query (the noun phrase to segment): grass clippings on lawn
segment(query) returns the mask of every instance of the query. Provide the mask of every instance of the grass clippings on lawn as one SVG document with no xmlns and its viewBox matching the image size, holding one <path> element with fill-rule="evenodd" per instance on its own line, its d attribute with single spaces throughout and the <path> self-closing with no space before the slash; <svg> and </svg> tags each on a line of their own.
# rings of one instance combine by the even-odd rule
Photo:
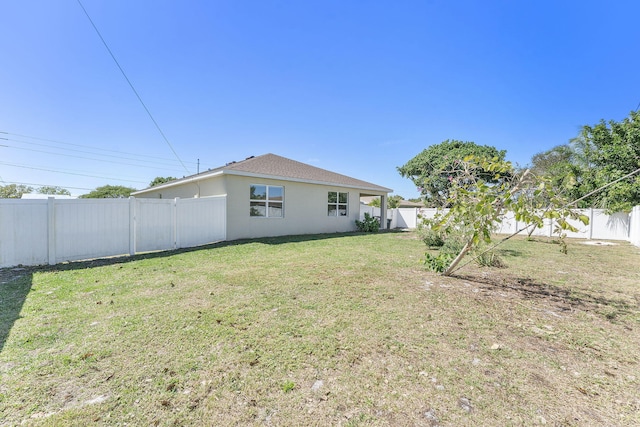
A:
<svg viewBox="0 0 640 427">
<path fill-rule="evenodd" d="M 285 237 L 228 243 L 197 250 L 21 270 L 18 277 L 0 284 L 0 425 L 126 425 L 443 425 L 640 425 L 640 250 L 625 243 L 614 246 L 585 246 L 571 241 L 566 257 L 551 241 L 513 239 L 497 249 L 508 267 L 497 270 L 467 266 L 450 279 L 425 271 L 419 261 L 426 249 L 413 233 L 384 233 Z"/>
</svg>

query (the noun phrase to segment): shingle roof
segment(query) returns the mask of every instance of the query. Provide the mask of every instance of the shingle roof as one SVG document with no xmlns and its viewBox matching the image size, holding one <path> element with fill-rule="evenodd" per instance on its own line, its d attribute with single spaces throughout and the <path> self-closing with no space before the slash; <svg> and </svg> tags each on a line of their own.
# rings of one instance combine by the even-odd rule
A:
<svg viewBox="0 0 640 427">
<path fill-rule="evenodd" d="M 378 185 L 333 172 L 270 153 L 248 158 L 242 161 L 227 163 L 229 164 L 215 169 L 158 186 L 152 188 L 158 189 L 164 186 L 172 186 L 184 181 L 200 180 L 221 173 L 250 176 L 268 177 L 295 181 L 335 185 L 387 193 L 393 190 Z"/>
<path fill-rule="evenodd" d="M 303 163 L 273 154 L 267 154 L 250 158 L 243 161 L 226 165 L 223 170 L 247 172 L 254 174 L 273 176 L 297 180 L 312 181 L 335 184 L 345 186 L 375 189 L 378 191 L 390 192 L 391 190 L 372 183 L 360 180 Z"/>
</svg>

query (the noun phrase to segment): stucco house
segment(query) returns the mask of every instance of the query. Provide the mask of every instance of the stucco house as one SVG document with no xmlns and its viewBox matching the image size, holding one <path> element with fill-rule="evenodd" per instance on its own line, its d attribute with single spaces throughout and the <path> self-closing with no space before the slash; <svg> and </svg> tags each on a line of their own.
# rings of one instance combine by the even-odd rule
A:
<svg viewBox="0 0 640 427">
<path fill-rule="evenodd" d="M 216 196 L 226 196 L 226 240 L 285 235 L 341 232 L 356 230 L 355 220 L 360 218 L 360 196 L 380 196 L 384 207 L 390 189 L 273 154 L 265 154 L 230 163 L 218 168 L 135 192 L 131 195 L 137 198 L 202 198 Z M 384 216 L 380 223 L 386 224 Z"/>
</svg>

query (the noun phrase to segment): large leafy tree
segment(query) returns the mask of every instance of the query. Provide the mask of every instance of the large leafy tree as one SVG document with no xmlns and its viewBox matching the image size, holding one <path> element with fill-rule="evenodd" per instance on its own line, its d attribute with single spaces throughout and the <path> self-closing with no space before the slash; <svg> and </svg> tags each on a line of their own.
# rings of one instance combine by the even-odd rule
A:
<svg viewBox="0 0 640 427">
<path fill-rule="evenodd" d="M 70 191 L 64 188 L 57 186 L 43 186 L 36 189 L 36 190 L 39 194 L 56 195 L 65 195 L 69 196 L 71 195 Z"/>
<path fill-rule="evenodd" d="M 388 197 L 387 202 L 387 207 L 390 209 L 394 209 L 398 207 L 399 205 L 404 199 L 402 196 L 398 195 L 392 195 Z M 380 198 L 374 198 L 369 204 L 369 206 L 380 207 Z"/>
<path fill-rule="evenodd" d="M 21 198 L 23 194 L 29 193 L 33 192 L 33 188 L 28 186 L 23 185 L 11 184 L 7 184 L 9 185 L 0 186 L 0 198 L 17 198 L 17 199 Z"/>
<path fill-rule="evenodd" d="M 80 198 L 128 198 L 136 189 L 130 187 L 122 186 L 107 185 L 99 187 L 87 194 L 81 195 Z"/>
<path fill-rule="evenodd" d="M 159 176 L 155 178 L 154 179 L 149 185 L 151 187 L 163 184 L 177 179 L 177 178 L 169 176 L 170 177 L 161 177 Z"/>
<path fill-rule="evenodd" d="M 578 149 L 572 144 L 565 144 L 556 146 L 546 151 L 535 154 L 532 158 L 530 169 L 531 175 L 541 178 L 545 178 L 549 185 L 553 187 L 555 192 L 562 194 L 567 200 L 576 200 L 591 189 L 585 178 L 586 162 Z"/>
<path fill-rule="evenodd" d="M 577 152 L 581 154 L 585 160 L 583 183 L 583 193 L 587 195 L 587 190 L 600 188 L 614 181 L 640 169 L 640 112 L 636 111 L 630 113 L 629 117 L 620 122 L 612 121 L 606 122 L 602 120 L 594 126 L 584 126 L 580 134 L 573 142 Z M 628 211 L 634 206 L 640 204 L 640 174 L 636 174 L 598 192 L 587 199 L 587 203 L 595 206 L 604 208 L 611 212 L 622 211 Z"/>
<path fill-rule="evenodd" d="M 556 176 L 560 178 L 565 175 L 568 170 L 569 172 L 574 163 L 575 152 L 569 144 L 556 146 L 546 151 L 535 154 L 532 158 L 530 170 L 537 175 Z"/>
<path fill-rule="evenodd" d="M 452 182 L 460 173 L 459 163 L 466 157 L 471 156 L 478 158 L 494 159 L 498 161 L 505 160 L 506 151 L 490 146 L 455 140 L 447 140 L 439 144 L 433 145 L 421 152 L 402 166 L 397 168 L 401 176 L 411 179 L 422 194 L 427 207 L 451 207 L 451 201 L 449 195 Z M 494 182 L 492 172 L 480 168 L 473 171 L 481 180 L 490 183 Z"/>
</svg>

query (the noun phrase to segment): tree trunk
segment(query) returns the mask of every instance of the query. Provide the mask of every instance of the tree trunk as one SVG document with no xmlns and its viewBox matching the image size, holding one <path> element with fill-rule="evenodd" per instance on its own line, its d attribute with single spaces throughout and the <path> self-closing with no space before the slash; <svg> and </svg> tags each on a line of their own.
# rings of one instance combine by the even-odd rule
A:
<svg viewBox="0 0 640 427">
<path fill-rule="evenodd" d="M 457 256 L 452 262 L 448 268 L 444 271 L 443 275 L 446 276 L 450 276 L 453 271 L 455 268 L 466 254 L 471 250 L 472 246 L 472 240 L 468 241 L 460 252 Z"/>
</svg>

